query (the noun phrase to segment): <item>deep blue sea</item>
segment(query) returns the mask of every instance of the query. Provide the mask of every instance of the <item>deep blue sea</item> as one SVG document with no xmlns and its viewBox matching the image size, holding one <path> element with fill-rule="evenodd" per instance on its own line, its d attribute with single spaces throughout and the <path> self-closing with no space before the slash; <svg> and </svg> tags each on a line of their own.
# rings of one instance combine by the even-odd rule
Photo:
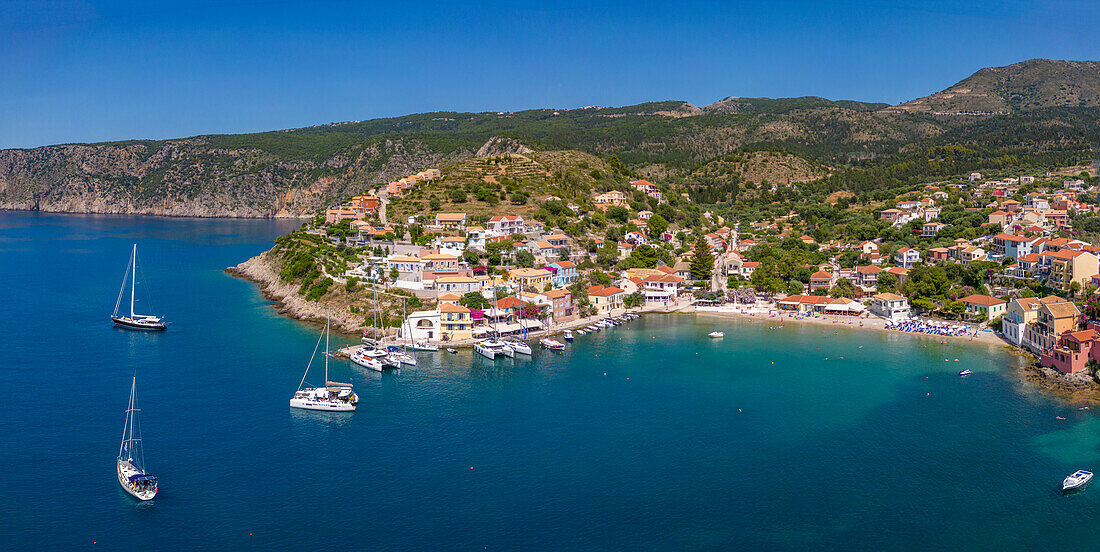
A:
<svg viewBox="0 0 1100 552">
<path fill-rule="evenodd" d="M 1063 498 L 1058 491 L 1061 478 L 1079 467 L 1100 467 L 1100 423 L 1095 415 L 1049 399 L 1017 383 L 1008 366 L 1017 361 L 998 348 L 894 334 L 793 325 L 773 330 L 765 323 L 696 316 L 656 315 L 574 341 L 566 353 L 490 362 L 463 351 L 456 355 L 421 353 L 418 367 L 377 375 L 334 360 L 331 379 L 354 382 L 362 402 L 351 415 L 292 411 L 287 407 L 318 337 L 318 328 L 279 317 L 253 284 L 227 276 L 221 269 L 259 253 L 296 222 L 0 213 L 0 366 L 7 388 L 0 412 L 0 549 L 9 550 L 853 550 L 1079 550 L 1096 548 L 1100 487 Z M 114 470 L 131 377 L 136 368 L 147 468 L 161 479 L 157 500 L 139 504 L 119 489 Z M 150 293 L 138 310 L 163 314 L 171 328 L 160 335 L 114 329 L 108 322 L 133 242 L 139 243 L 139 286 Z M 714 328 L 727 332 L 721 341 L 705 337 Z M 976 372 L 966 379 L 955 375 L 964 366 Z"/>
</svg>

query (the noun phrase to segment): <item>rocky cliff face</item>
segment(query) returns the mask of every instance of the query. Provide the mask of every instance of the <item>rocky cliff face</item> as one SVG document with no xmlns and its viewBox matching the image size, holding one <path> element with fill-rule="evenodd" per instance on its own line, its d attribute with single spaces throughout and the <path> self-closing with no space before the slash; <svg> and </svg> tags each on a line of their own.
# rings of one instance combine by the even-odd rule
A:
<svg viewBox="0 0 1100 552">
<path fill-rule="evenodd" d="M 443 154 L 410 137 L 349 145 L 323 156 L 274 153 L 262 147 L 224 148 L 206 136 L 179 140 L 50 146 L 31 149 L 0 150 L 0 209 L 37 209 L 54 212 L 115 213 L 213 217 L 305 217 L 340 199 L 425 168 L 471 157 L 473 152 L 461 149 Z"/>
</svg>

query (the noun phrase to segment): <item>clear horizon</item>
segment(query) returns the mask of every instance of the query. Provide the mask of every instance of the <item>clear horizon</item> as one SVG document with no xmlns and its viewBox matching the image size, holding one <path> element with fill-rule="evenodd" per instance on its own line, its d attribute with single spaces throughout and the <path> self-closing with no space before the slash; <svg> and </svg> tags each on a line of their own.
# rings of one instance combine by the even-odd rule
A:
<svg viewBox="0 0 1100 552">
<path fill-rule="evenodd" d="M 1100 5 L 1076 0 L 1029 3 L 1006 1 L 988 3 L 851 1 L 822 4 L 798 0 L 730 5 L 697 1 L 671 8 L 651 4 L 558 2 L 536 6 L 513 2 L 436 6 L 416 1 L 402 4 L 323 2 L 301 8 L 285 2 L 219 4 L 208 0 L 158 7 L 142 3 L 71 0 L 49 3 L 0 0 L 0 68 L 0 148 L 31 148 L 50 144 L 187 137 L 201 134 L 248 133 L 435 111 L 482 112 L 625 105 L 677 99 L 701 106 L 728 97 L 788 97 L 809 96 L 896 104 L 942 90 L 984 67 L 1006 65 L 1034 58 L 1100 60 L 1100 45 L 1090 24 L 1100 19 Z"/>
</svg>

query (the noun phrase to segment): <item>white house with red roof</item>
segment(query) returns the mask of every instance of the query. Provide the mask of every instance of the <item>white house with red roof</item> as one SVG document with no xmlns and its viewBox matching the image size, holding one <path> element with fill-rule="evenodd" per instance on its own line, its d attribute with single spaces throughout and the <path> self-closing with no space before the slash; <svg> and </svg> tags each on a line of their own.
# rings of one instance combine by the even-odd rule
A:
<svg viewBox="0 0 1100 552">
<path fill-rule="evenodd" d="M 521 234 L 525 232 L 526 228 L 525 222 L 521 216 L 517 215 L 510 216 L 506 215 L 503 216 L 500 215 L 490 218 L 486 226 L 487 230 L 498 235 L 502 235 Z"/>
</svg>

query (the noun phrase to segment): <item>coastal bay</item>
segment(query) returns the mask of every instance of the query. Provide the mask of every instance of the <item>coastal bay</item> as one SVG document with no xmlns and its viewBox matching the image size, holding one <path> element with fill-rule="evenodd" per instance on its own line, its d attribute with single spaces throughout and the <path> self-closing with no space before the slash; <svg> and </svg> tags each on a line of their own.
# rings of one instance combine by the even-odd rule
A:
<svg viewBox="0 0 1100 552">
<path fill-rule="evenodd" d="M 903 550 L 1086 547 L 1094 541 L 1085 519 L 1100 506 L 1100 495 L 1089 491 L 1062 498 L 1056 487 L 1065 474 L 1100 460 L 1096 416 L 1021 384 L 1013 373 L 1021 360 L 987 344 L 787 323 L 775 330 L 758 320 L 658 314 L 575 340 L 561 356 L 538 351 L 533 358 L 491 362 L 470 353 L 421 356 L 419 366 L 377 376 L 336 360 L 333 373 L 354 383 L 362 401 L 358 412 L 344 416 L 289 411 L 286 404 L 317 340 L 316 328 L 278 315 L 254 284 L 225 275 L 223 268 L 264 251 L 284 229 L 279 222 L 0 213 L 0 314 L 10 321 L 0 362 L 14 388 L 44 387 L 57 400 L 45 405 L 5 400 L 0 453 L 3 526 L 0 541 L 19 549 L 130 548 L 282 549 L 314 545 L 319 530 L 334 547 L 399 550 L 491 548 L 509 550 L 703 549 L 836 550 L 883 548 Z M 161 479 L 162 493 L 151 505 L 136 505 L 119 489 L 112 470 L 130 375 L 137 368 L 148 467 Z M 163 335 L 135 334 L 111 328 L 108 319 L 131 242 L 141 244 L 145 284 L 170 327 Z M 705 334 L 717 328 L 727 337 L 712 341 Z M 976 372 L 966 379 L 955 375 L 964 366 Z"/>
</svg>

